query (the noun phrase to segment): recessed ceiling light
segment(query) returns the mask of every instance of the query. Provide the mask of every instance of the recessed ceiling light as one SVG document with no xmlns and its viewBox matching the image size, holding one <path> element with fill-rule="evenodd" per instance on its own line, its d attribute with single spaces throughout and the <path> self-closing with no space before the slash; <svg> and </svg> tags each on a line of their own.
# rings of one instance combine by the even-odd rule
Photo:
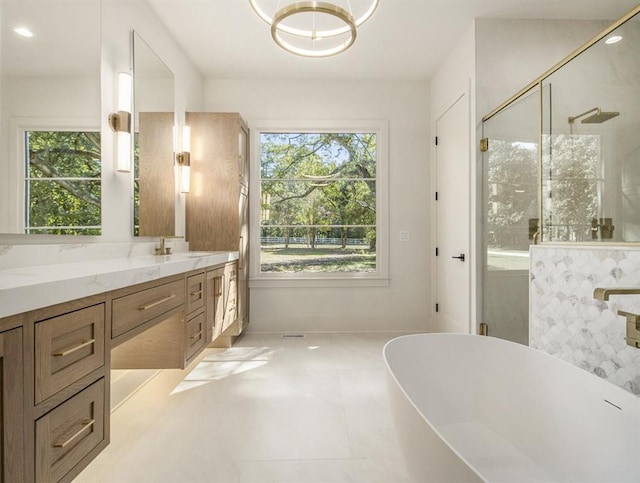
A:
<svg viewBox="0 0 640 483">
<path fill-rule="evenodd" d="M 613 44 L 620 42 L 623 38 L 622 36 L 618 35 L 615 35 L 611 36 L 605 40 L 605 43 L 610 45 Z"/>
<path fill-rule="evenodd" d="M 26 27 L 18 27 L 14 29 L 15 33 L 23 37 L 25 37 L 30 38 L 34 36 L 33 32 L 29 29 Z"/>
</svg>

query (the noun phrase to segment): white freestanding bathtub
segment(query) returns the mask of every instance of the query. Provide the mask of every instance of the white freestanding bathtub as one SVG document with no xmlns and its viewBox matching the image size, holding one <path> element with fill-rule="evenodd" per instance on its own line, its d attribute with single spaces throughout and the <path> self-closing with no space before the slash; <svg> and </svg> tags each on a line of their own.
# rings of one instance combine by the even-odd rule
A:
<svg viewBox="0 0 640 483">
<path fill-rule="evenodd" d="M 515 483 L 532 481 L 589 483 L 640 482 L 640 398 L 575 366 L 536 350 L 514 343 L 490 337 L 453 334 L 426 334 L 400 337 L 389 341 L 383 350 L 388 373 L 388 389 L 396 427 L 409 472 L 416 483 L 481 481 Z"/>
</svg>

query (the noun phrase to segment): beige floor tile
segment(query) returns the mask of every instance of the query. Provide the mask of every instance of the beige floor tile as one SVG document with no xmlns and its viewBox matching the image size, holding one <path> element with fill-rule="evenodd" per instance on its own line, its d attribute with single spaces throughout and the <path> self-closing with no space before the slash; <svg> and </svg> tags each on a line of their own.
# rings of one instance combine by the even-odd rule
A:
<svg viewBox="0 0 640 483">
<path fill-rule="evenodd" d="M 381 349 L 392 334 L 306 334 L 304 338 L 284 339 L 275 334 L 249 334 L 230 349 L 208 349 L 188 370 L 163 370 L 112 413 L 112 444 L 76 479 L 77 483 L 175 483 L 282 483 L 407 482 L 388 408 Z"/>
</svg>

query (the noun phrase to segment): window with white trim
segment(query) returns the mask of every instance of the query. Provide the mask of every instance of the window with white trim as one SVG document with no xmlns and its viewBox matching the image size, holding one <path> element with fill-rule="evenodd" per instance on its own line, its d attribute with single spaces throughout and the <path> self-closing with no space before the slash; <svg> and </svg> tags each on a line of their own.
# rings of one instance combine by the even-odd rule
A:
<svg viewBox="0 0 640 483">
<path fill-rule="evenodd" d="M 255 196 L 253 224 L 254 230 L 253 279 L 321 279 L 332 278 L 351 279 L 388 278 L 387 233 L 387 195 L 386 126 L 382 123 L 358 123 L 350 126 L 343 123 L 292 123 L 290 128 L 275 125 L 253 128 L 254 140 L 254 169 L 258 174 L 259 195 Z"/>
</svg>

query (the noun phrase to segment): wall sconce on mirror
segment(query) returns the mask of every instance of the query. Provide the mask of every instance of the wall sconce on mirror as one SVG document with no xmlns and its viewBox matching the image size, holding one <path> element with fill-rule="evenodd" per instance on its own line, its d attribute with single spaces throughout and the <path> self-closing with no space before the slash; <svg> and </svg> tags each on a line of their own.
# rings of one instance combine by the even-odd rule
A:
<svg viewBox="0 0 640 483">
<path fill-rule="evenodd" d="M 109 115 L 109 124 L 112 130 L 116 132 L 117 142 L 117 164 L 116 168 L 118 172 L 131 172 L 131 166 L 132 151 L 131 138 L 132 83 L 131 75 L 127 73 L 118 73 L 118 90 L 117 95 L 118 99 L 117 112 L 113 113 Z"/>
<path fill-rule="evenodd" d="M 190 189 L 190 127 L 185 125 L 174 127 L 174 140 L 175 160 L 179 173 L 179 189 L 180 193 L 189 193 Z"/>
</svg>

